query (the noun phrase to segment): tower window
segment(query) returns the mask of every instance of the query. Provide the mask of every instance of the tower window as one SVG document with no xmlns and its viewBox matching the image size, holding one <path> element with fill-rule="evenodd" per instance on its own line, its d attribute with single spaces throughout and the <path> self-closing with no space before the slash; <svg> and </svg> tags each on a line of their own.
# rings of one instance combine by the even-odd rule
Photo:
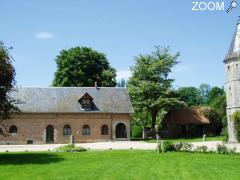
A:
<svg viewBox="0 0 240 180">
<path fill-rule="evenodd" d="M 228 70 L 230 70 L 230 66 L 228 66 Z"/>
</svg>

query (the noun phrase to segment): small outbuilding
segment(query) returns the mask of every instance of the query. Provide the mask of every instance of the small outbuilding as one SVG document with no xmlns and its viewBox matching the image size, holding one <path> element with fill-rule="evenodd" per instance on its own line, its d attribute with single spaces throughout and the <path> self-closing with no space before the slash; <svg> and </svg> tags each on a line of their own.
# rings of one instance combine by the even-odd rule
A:
<svg viewBox="0 0 240 180">
<path fill-rule="evenodd" d="M 201 136 L 204 134 L 205 128 L 210 122 L 204 115 L 202 110 L 201 109 L 193 108 L 181 108 L 179 109 L 174 109 L 168 112 L 164 119 L 162 123 L 161 135 L 164 137 L 176 138 L 180 138 Z"/>
</svg>

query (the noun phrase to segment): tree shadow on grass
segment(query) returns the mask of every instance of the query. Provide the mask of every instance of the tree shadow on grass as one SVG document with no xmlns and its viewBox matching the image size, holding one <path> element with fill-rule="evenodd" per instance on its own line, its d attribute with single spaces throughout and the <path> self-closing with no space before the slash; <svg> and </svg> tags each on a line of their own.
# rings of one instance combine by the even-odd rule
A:
<svg viewBox="0 0 240 180">
<path fill-rule="evenodd" d="M 0 154 L 0 166 L 3 165 L 13 165 L 30 164 L 43 164 L 56 163 L 64 160 L 64 158 L 63 158 L 57 154 L 49 153 L 6 153 L 4 154 Z"/>
</svg>

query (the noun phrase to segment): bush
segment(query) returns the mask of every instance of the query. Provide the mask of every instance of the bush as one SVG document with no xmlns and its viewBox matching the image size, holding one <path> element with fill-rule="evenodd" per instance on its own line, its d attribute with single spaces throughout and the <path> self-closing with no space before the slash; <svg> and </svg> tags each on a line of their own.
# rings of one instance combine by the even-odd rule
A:
<svg viewBox="0 0 240 180">
<path fill-rule="evenodd" d="M 162 144 L 161 148 L 162 152 L 174 151 L 175 149 L 174 148 L 174 144 L 172 142 L 168 141 L 164 141 L 160 144 Z"/>
<path fill-rule="evenodd" d="M 204 116 L 208 119 L 209 119 L 210 122 L 211 123 L 206 126 L 206 130 L 212 135 L 220 135 L 222 130 L 223 126 L 222 118 L 217 111 L 211 108 L 205 108 L 203 111 Z"/>
<path fill-rule="evenodd" d="M 238 141 L 240 141 L 240 112 L 235 112 L 232 116 L 232 118 L 234 122 L 234 126 L 236 133 Z"/>
<path fill-rule="evenodd" d="M 176 151 L 180 151 L 182 147 L 182 143 L 181 142 L 174 145 L 175 152 Z"/>
<path fill-rule="evenodd" d="M 181 142 L 174 145 L 175 152 L 176 151 L 181 151 L 188 152 L 192 150 L 193 145 L 190 143 Z"/>
<path fill-rule="evenodd" d="M 85 148 L 81 147 L 79 147 L 72 145 L 69 144 L 69 145 L 62 146 L 55 149 L 56 152 L 78 152 L 87 151 Z"/>
<path fill-rule="evenodd" d="M 142 127 L 137 125 L 132 125 L 131 128 L 131 136 L 134 138 L 141 138 L 142 136 Z"/>
<path fill-rule="evenodd" d="M 227 147 L 223 144 L 224 145 L 218 144 L 217 145 L 217 153 L 222 154 L 227 154 L 228 152 L 228 151 Z"/>
<path fill-rule="evenodd" d="M 208 150 L 207 146 L 203 145 L 202 146 L 198 146 L 196 149 L 197 152 L 203 152 L 203 153 L 207 152 L 207 148 Z"/>
<path fill-rule="evenodd" d="M 181 150 L 187 152 L 191 151 L 193 146 L 191 143 L 182 143 L 182 147 Z"/>
</svg>

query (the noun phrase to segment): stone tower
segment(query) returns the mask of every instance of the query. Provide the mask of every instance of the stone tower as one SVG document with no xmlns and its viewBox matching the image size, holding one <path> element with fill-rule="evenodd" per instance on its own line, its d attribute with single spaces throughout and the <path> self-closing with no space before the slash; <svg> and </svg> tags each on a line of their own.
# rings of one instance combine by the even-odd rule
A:
<svg viewBox="0 0 240 180">
<path fill-rule="evenodd" d="M 227 110 L 228 131 L 229 138 L 228 141 L 232 143 L 233 143 L 237 142 L 237 138 L 236 133 L 232 119 L 232 114 L 237 111 L 240 111 L 240 19 L 237 24 L 236 30 L 233 37 L 229 50 L 224 60 L 224 62 L 226 66 L 226 76 L 227 74 L 226 83 L 226 87 L 225 85 L 226 91 L 227 101 L 227 105 L 226 112 Z"/>
</svg>

